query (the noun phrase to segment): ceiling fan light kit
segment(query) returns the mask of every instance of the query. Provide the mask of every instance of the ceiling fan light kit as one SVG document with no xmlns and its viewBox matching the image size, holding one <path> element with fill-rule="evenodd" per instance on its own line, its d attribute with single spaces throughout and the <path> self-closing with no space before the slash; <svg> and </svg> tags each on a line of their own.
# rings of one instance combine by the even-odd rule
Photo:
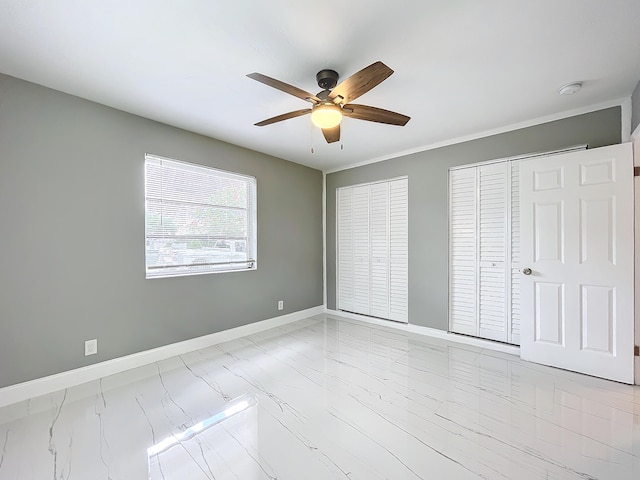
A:
<svg viewBox="0 0 640 480">
<path fill-rule="evenodd" d="M 278 80 L 256 72 L 247 75 L 248 77 L 313 104 L 312 108 L 294 111 L 264 120 L 255 124 L 257 126 L 265 126 L 302 115 L 311 114 L 312 123 L 322 129 L 325 139 L 329 144 L 340 140 L 340 124 L 343 116 L 361 120 L 393 125 L 403 126 L 409 121 L 410 117 L 391 111 L 364 105 L 358 105 L 349 103 L 378 85 L 392 74 L 393 70 L 383 63 L 378 61 L 361 70 L 338 84 L 339 75 L 336 71 L 329 69 L 320 70 L 316 76 L 316 80 L 322 91 L 315 95 L 301 89 Z"/>
<path fill-rule="evenodd" d="M 337 105 L 330 103 L 326 104 L 321 104 L 314 107 L 311 116 L 312 123 L 316 126 L 323 129 L 326 128 L 332 128 L 340 124 L 342 119 L 342 115 L 341 108 Z"/>
</svg>

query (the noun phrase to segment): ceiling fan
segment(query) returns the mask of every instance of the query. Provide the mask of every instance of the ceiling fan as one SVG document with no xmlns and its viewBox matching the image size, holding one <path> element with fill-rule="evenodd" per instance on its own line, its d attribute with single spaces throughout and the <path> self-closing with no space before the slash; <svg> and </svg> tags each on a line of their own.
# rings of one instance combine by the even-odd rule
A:
<svg viewBox="0 0 640 480">
<path fill-rule="evenodd" d="M 410 117 L 394 112 L 370 106 L 349 103 L 375 87 L 395 72 L 383 63 L 378 61 L 354 74 L 339 84 L 337 83 L 339 76 L 334 70 L 326 69 L 317 73 L 316 78 L 318 84 L 323 90 L 316 95 L 307 92 L 301 89 L 278 80 L 259 73 L 250 73 L 248 77 L 313 104 L 311 108 L 293 111 L 264 120 L 255 124 L 257 126 L 264 126 L 311 113 L 312 122 L 322 130 L 327 143 L 332 143 L 340 140 L 340 123 L 343 116 L 351 118 L 387 124 L 403 126 L 409 121 Z"/>
</svg>

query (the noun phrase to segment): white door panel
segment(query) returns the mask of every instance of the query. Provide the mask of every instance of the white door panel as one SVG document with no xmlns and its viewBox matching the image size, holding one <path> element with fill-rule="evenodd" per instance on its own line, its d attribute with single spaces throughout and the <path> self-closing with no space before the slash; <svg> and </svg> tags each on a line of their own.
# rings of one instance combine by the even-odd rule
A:
<svg viewBox="0 0 640 480">
<path fill-rule="evenodd" d="M 353 231 L 354 245 L 353 249 L 354 261 L 354 281 L 353 312 L 360 313 L 368 315 L 370 311 L 370 207 L 369 186 L 358 186 L 353 188 Z"/>
<path fill-rule="evenodd" d="M 449 261 L 449 305 L 450 327 L 451 331 L 469 335 L 478 335 L 477 320 L 477 275 L 476 271 L 477 263 L 477 206 L 476 202 L 477 188 L 477 168 L 451 170 L 449 181 L 450 200 L 449 211 L 449 240 L 450 244 Z"/>
<path fill-rule="evenodd" d="M 520 221 L 519 166 L 520 162 L 518 160 L 509 162 L 510 168 L 511 187 L 510 204 L 510 226 L 509 230 L 510 236 L 509 244 L 510 248 L 510 270 L 509 270 L 511 286 L 509 296 L 510 343 L 520 345 L 520 268 Z"/>
<path fill-rule="evenodd" d="M 629 383 L 633 383 L 633 181 L 630 143 L 525 161 L 520 164 L 521 267 L 531 269 L 531 275 L 521 275 L 521 355 L 523 359 Z"/>
<path fill-rule="evenodd" d="M 534 287 L 534 341 L 553 345 L 564 346 L 566 341 L 565 330 L 565 297 L 564 284 L 560 283 L 540 282 L 535 282 Z"/>
<path fill-rule="evenodd" d="M 509 343 L 519 343 L 519 291 L 512 288 L 513 274 L 512 256 L 519 253 L 518 240 L 519 218 L 512 219 L 513 204 L 518 205 L 518 182 L 513 183 L 514 170 L 517 179 L 517 162 L 502 161 L 492 164 L 450 170 L 450 210 L 449 214 L 450 264 L 449 276 L 450 322 L 451 331 Z"/>
<path fill-rule="evenodd" d="M 382 182 L 370 186 L 370 226 L 371 248 L 370 252 L 371 258 L 371 298 L 370 315 L 382 318 L 389 318 L 389 182 Z"/>
<path fill-rule="evenodd" d="M 479 314 L 478 319 L 478 336 L 485 338 L 506 342 L 509 340 L 508 331 L 507 304 L 505 300 L 508 284 L 506 272 L 507 257 L 507 232 L 508 214 L 507 177 L 508 165 L 507 161 L 478 167 L 479 183 L 478 202 L 478 225 L 479 229 L 478 246 L 479 259 L 478 266 L 479 270 L 478 301 Z"/>
<path fill-rule="evenodd" d="M 389 319 L 400 322 L 408 323 L 408 178 L 389 181 L 389 314 Z"/>
<path fill-rule="evenodd" d="M 337 248 L 338 266 L 337 305 L 338 309 L 349 311 L 353 311 L 354 287 L 353 226 L 352 203 L 353 189 L 339 189 L 337 193 L 338 222 L 337 229 L 338 233 Z"/>
<path fill-rule="evenodd" d="M 337 189 L 337 258 L 337 309 L 408 323 L 408 179 L 393 180 Z"/>
</svg>

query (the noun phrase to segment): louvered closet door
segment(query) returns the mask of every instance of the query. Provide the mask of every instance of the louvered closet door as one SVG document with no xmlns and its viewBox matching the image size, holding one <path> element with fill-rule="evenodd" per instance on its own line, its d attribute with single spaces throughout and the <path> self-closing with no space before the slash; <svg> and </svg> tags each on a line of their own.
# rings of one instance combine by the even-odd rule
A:
<svg viewBox="0 0 640 480">
<path fill-rule="evenodd" d="M 353 204 L 352 211 L 353 237 L 354 241 L 353 245 L 354 270 L 353 283 L 354 287 L 353 294 L 353 312 L 370 315 L 370 225 L 369 221 L 370 207 L 369 185 L 358 186 L 353 187 L 352 200 Z"/>
<path fill-rule="evenodd" d="M 474 336 L 478 334 L 477 323 L 476 258 L 476 194 L 477 190 L 476 167 L 450 171 L 450 194 L 450 266 L 449 270 L 450 284 L 449 292 L 450 312 L 450 331 Z"/>
<path fill-rule="evenodd" d="M 338 280 L 337 306 L 341 310 L 408 323 L 408 179 L 401 179 L 338 189 L 337 198 L 337 221 Z"/>
<path fill-rule="evenodd" d="M 506 161 L 485 165 L 450 170 L 450 331 L 505 342 L 519 344 L 520 338 L 520 270 L 519 169 L 519 163 Z"/>
<path fill-rule="evenodd" d="M 390 240 L 389 259 L 389 319 L 408 324 L 408 179 L 405 178 L 389 182 L 389 236 Z"/>
<path fill-rule="evenodd" d="M 370 217 L 371 263 L 371 296 L 370 315 L 383 318 L 389 318 L 389 182 L 370 185 Z"/>
<path fill-rule="evenodd" d="M 338 309 L 349 311 L 354 311 L 354 257 L 353 216 L 352 212 L 353 206 L 353 189 L 339 189 L 337 196 L 338 235 L 337 242 L 338 274 L 338 292 L 337 299 Z"/>
<path fill-rule="evenodd" d="M 507 206 L 508 201 L 506 176 L 507 163 L 503 162 L 479 167 L 479 243 L 479 259 L 478 263 L 479 273 L 478 304 L 479 312 L 478 325 L 480 337 L 506 342 L 508 338 L 507 321 L 507 280 L 506 276 Z"/>
<path fill-rule="evenodd" d="M 511 254 L 510 263 L 511 284 L 510 289 L 510 305 L 509 305 L 511 316 L 509 324 L 511 334 L 511 338 L 507 340 L 510 343 L 520 345 L 520 287 L 521 269 L 520 242 L 520 186 L 519 177 L 520 161 L 509 161 L 511 182 L 510 188 L 511 188 L 510 208 L 511 212 L 510 223 L 510 227 L 511 237 L 509 241 Z"/>
</svg>

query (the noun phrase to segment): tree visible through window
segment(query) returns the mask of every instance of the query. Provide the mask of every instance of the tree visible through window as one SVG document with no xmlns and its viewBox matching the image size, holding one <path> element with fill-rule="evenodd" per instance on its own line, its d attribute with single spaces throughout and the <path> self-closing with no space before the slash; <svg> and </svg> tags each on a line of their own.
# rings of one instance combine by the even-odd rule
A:
<svg viewBox="0 0 640 480">
<path fill-rule="evenodd" d="M 256 178 L 150 155 L 146 155 L 145 168 L 146 274 L 147 278 L 231 271 L 256 268 Z"/>
</svg>

